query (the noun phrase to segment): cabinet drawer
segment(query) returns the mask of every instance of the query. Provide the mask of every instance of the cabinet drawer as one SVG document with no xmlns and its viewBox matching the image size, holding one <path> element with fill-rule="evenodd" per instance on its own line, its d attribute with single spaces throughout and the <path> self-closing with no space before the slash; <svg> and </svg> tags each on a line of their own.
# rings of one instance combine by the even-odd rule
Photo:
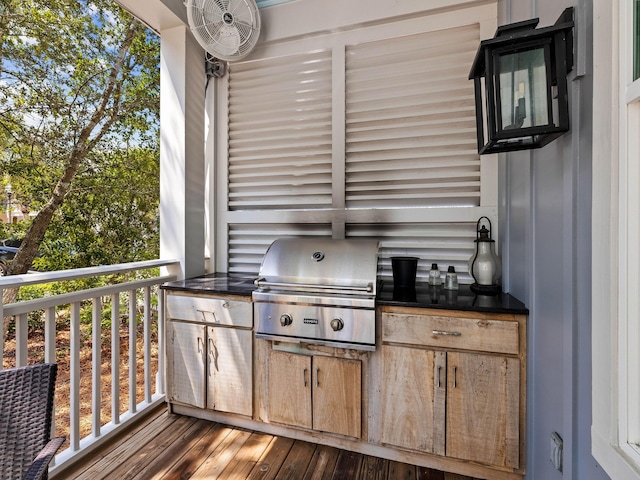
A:
<svg viewBox="0 0 640 480">
<path fill-rule="evenodd" d="M 227 299 L 169 294 L 167 297 L 167 316 L 171 319 L 194 321 L 220 325 L 226 325 L 242 327 L 253 327 L 253 311 L 251 302 L 237 301 Z"/>
<path fill-rule="evenodd" d="M 382 341 L 445 348 L 464 349 L 509 354 L 519 354 L 518 323 L 514 321 L 495 320 L 480 318 L 451 317 L 443 316 L 382 313 Z"/>
</svg>

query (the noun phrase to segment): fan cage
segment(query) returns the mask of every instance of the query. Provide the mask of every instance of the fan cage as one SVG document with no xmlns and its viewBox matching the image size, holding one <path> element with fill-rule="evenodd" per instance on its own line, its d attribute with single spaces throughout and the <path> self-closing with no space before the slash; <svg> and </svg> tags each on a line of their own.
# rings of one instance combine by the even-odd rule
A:
<svg viewBox="0 0 640 480">
<path fill-rule="evenodd" d="M 256 45 L 260 34 L 260 17 L 258 8 L 255 0 L 188 0 L 186 4 L 189 25 L 198 43 L 209 53 L 220 59 L 229 61 L 242 59 L 250 53 Z"/>
</svg>

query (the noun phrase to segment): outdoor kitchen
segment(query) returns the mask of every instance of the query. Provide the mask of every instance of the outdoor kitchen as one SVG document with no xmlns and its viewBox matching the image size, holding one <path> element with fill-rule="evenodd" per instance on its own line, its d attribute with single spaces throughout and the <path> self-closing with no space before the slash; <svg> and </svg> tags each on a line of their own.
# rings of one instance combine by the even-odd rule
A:
<svg viewBox="0 0 640 480">
<path fill-rule="evenodd" d="M 257 277 L 214 274 L 166 284 L 168 404 L 172 412 L 424 466 L 477 478 L 496 479 L 522 479 L 525 464 L 526 372 L 526 307 L 507 293 L 475 294 L 468 283 L 445 289 L 445 272 L 434 283 L 416 281 L 416 272 L 396 269 L 393 279 L 382 279 L 378 274 L 379 241 L 371 239 L 343 239 L 293 237 L 276 239 L 268 248 Z"/>
</svg>

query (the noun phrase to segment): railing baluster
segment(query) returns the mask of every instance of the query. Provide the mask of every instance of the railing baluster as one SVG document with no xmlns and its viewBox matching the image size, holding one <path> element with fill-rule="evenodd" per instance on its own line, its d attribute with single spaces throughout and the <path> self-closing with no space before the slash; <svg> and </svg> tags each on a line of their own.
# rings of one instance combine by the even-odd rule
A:
<svg viewBox="0 0 640 480">
<path fill-rule="evenodd" d="M 151 365 L 151 292 L 150 287 L 145 287 L 144 290 L 144 350 L 144 386 L 145 400 L 147 403 L 151 403 L 152 396 Z"/>
<path fill-rule="evenodd" d="M 50 307 L 45 309 L 44 320 L 44 334 L 45 354 L 44 359 L 45 363 L 56 363 L 56 307 Z M 51 439 L 57 435 L 55 430 L 56 424 L 55 420 L 56 416 L 56 410 L 55 406 L 57 401 L 54 397 L 54 406 L 52 414 L 51 433 Z M 56 465 L 55 457 L 49 464 L 51 468 Z"/>
<path fill-rule="evenodd" d="M 56 357 L 56 307 L 50 307 L 45 310 L 44 336 L 45 334 L 45 363 L 56 363 L 57 358 Z"/>
<path fill-rule="evenodd" d="M 165 370 L 165 321 L 164 317 L 165 295 L 164 290 L 158 289 L 158 324 L 157 328 L 158 356 L 158 371 L 156 377 L 156 394 L 164 395 L 166 393 L 165 384 L 165 378 L 164 374 Z"/>
<path fill-rule="evenodd" d="M 137 366 L 136 349 L 137 318 L 136 299 L 136 290 L 130 290 L 129 295 L 129 410 L 132 414 L 136 412 L 137 399 L 136 398 L 136 370 Z"/>
<path fill-rule="evenodd" d="M 111 330 L 111 366 L 112 388 L 112 421 L 115 425 L 120 423 L 120 327 L 120 295 L 118 293 L 111 295 L 112 303 Z"/>
<path fill-rule="evenodd" d="M 80 402 L 80 302 L 75 302 L 71 304 L 70 335 L 70 428 L 70 448 L 74 451 L 79 450 L 79 446 Z"/>
<path fill-rule="evenodd" d="M 20 314 L 16 319 L 15 331 L 16 345 L 16 366 L 19 367 L 26 366 L 28 362 L 28 314 Z"/>
<path fill-rule="evenodd" d="M 102 364 L 101 355 L 101 327 L 102 305 L 100 297 L 92 298 L 92 432 L 95 437 L 100 436 L 101 420 L 101 368 Z"/>
</svg>

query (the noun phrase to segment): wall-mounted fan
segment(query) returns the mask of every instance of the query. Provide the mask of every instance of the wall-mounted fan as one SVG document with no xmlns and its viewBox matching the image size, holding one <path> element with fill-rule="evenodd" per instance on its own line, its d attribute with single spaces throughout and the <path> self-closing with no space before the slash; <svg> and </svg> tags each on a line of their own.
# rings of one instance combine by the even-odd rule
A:
<svg viewBox="0 0 640 480">
<path fill-rule="evenodd" d="M 256 45 L 260 32 L 260 15 L 255 0 L 187 0 L 185 3 L 189 25 L 197 41 L 205 50 L 219 59 L 230 61 L 240 59 L 249 54 Z"/>
</svg>

